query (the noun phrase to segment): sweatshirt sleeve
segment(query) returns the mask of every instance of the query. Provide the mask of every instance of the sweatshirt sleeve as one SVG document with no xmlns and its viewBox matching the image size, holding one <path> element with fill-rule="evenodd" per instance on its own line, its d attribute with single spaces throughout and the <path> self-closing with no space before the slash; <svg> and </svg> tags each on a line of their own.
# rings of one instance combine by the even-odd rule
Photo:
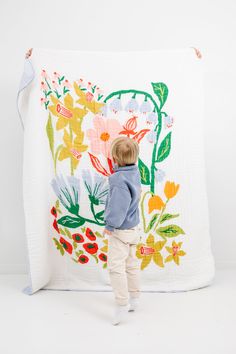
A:
<svg viewBox="0 0 236 354">
<path fill-rule="evenodd" d="M 119 228 L 122 224 L 124 221 L 131 202 L 131 196 L 129 190 L 118 186 L 117 185 L 113 185 L 110 190 L 108 198 L 106 205 L 106 209 L 104 217 L 105 219 L 105 224 L 106 224 L 105 228 L 110 231 L 114 231 L 114 228 Z"/>
</svg>

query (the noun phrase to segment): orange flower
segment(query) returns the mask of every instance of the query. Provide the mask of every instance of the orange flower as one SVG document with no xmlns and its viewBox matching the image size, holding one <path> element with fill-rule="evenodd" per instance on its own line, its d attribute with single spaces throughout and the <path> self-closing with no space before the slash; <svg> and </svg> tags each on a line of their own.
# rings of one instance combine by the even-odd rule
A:
<svg viewBox="0 0 236 354">
<path fill-rule="evenodd" d="M 161 210 L 164 205 L 165 205 L 162 199 L 157 195 L 154 195 L 149 199 L 148 204 L 149 210 L 149 214 L 154 210 Z"/>
<path fill-rule="evenodd" d="M 179 184 L 175 184 L 174 182 L 167 181 L 165 185 L 164 192 L 167 198 L 168 199 L 173 198 L 177 193 L 179 188 Z"/>
<path fill-rule="evenodd" d="M 172 247 L 170 247 L 166 246 L 166 250 L 170 253 L 170 255 L 166 257 L 165 262 L 169 262 L 173 260 L 178 266 L 179 264 L 179 257 L 182 256 L 186 255 L 186 253 L 182 250 L 180 250 L 181 246 L 182 246 L 182 242 L 176 243 L 174 240 L 172 243 Z"/>
</svg>

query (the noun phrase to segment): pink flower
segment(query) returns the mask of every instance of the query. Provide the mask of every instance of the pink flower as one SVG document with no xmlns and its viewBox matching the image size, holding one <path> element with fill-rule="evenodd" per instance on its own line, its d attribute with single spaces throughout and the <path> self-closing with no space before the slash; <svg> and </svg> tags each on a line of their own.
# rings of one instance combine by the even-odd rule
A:
<svg viewBox="0 0 236 354">
<path fill-rule="evenodd" d="M 72 87 L 68 80 L 65 80 L 63 83 L 64 87 L 71 88 L 72 88 Z"/>
<path fill-rule="evenodd" d="M 53 88 L 56 89 L 59 87 L 59 86 L 56 81 L 53 80 L 52 83 Z"/>
<path fill-rule="evenodd" d="M 40 100 L 41 104 L 47 103 L 46 102 L 46 98 L 41 98 Z"/>
<path fill-rule="evenodd" d="M 87 133 L 87 137 L 90 139 L 91 143 L 91 151 L 95 154 L 103 154 L 105 157 L 110 158 L 110 147 L 111 143 L 115 138 L 119 136 L 119 132 L 121 131 L 122 127 L 118 120 L 114 119 L 105 119 L 98 115 L 94 117 L 93 121 L 94 125 L 94 129 L 88 129 Z"/>
<path fill-rule="evenodd" d="M 41 75 L 43 78 L 47 79 L 48 77 L 48 75 L 46 71 L 44 70 L 42 70 Z"/>
<path fill-rule="evenodd" d="M 59 73 L 55 72 L 54 73 L 54 80 L 59 79 L 57 78 L 61 78 L 60 77 Z"/>
<path fill-rule="evenodd" d="M 46 90 L 47 92 L 47 87 L 45 83 L 45 82 L 42 81 L 41 84 L 41 90 Z"/>
</svg>

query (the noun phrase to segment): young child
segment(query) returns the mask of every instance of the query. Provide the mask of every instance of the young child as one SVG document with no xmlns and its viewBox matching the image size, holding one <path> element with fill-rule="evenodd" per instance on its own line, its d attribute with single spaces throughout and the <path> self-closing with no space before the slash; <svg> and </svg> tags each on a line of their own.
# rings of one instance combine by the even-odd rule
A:
<svg viewBox="0 0 236 354">
<path fill-rule="evenodd" d="M 137 307 L 140 290 L 139 272 L 140 266 L 136 254 L 136 246 L 140 239 L 139 230 L 139 203 L 141 192 L 141 182 L 139 170 L 136 164 L 139 152 L 139 147 L 137 142 L 130 138 L 126 137 L 119 137 L 112 142 L 111 149 L 111 155 L 113 160 L 116 165 L 114 169 L 116 172 L 109 177 L 109 191 L 105 207 L 104 220 L 105 218 L 105 227 L 104 234 L 108 234 L 108 269 L 112 288 L 115 296 L 116 306 L 113 320 L 113 324 L 116 325 L 125 318 L 128 311 L 134 311 Z"/>
</svg>

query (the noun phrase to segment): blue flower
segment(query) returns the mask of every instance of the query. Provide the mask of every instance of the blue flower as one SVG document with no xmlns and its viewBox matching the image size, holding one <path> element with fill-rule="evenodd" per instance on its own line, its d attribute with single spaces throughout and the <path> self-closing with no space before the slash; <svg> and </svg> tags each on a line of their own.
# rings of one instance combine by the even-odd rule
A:
<svg viewBox="0 0 236 354">
<path fill-rule="evenodd" d="M 105 117 L 107 117 L 108 109 L 107 105 L 106 104 L 102 106 L 101 110 L 101 114 Z"/>
<path fill-rule="evenodd" d="M 156 141 L 157 136 L 156 138 L 157 133 L 153 130 L 151 130 L 146 136 L 148 141 L 151 143 L 155 143 Z"/>
<path fill-rule="evenodd" d="M 139 106 L 138 103 L 135 98 L 132 97 L 128 103 L 126 104 L 125 109 L 128 112 L 133 112 L 137 111 Z"/>
<path fill-rule="evenodd" d="M 160 169 L 156 169 L 155 172 L 155 178 L 157 182 L 162 182 L 165 176 L 165 172 L 164 171 Z"/>
<path fill-rule="evenodd" d="M 146 119 L 146 122 L 149 124 L 153 124 L 155 125 L 157 123 L 158 117 L 156 113 L 155 112 L 151 112 Z"/>
<path fill-rule="evenodd" d="M 94 175 L 92 176 L 90 171 L 87 169 L 82 171 L 82 177 L 86 188 L 89 194 L 90 201 L 94 204 L 97 205 L 101 204 L 105 204 L 107 195 L 108 193 L 108 184 L 106 179 L 96 173 L 92 174 Z"/>
<path fill-rule="evenodd" d="M 66 182 L 61 173 L 61 175 L 60 176 L 56 176 L 51 182 L 52 187 L 59 200 L 60 200 L 62 204 L 67 210 L 73 214 L 78 215 L 79 209 L 80 188 L 79 179 L 73 176 L 68 176 Z"/>
<path fill-rule="evenodd" d="M 165 116 L 164 119 L 164 124 L 165 128 L 169 128 L 172 127 L 174 119 L 172 118 L 174 117 L 169 116 Z"/>
<path fill-rule="evenodd" d="M 118 113 L 117 112 L 122 110 L 122 108 L 121 99 L 119 98 L 115 98 L 110 104 L 110 110 L 114 112 L 114 113 Z"/>
<path fill-rule="evenodd" d="M 145 114 L 152 111 L 152 108 L 150 102 L 145 99 L 140 106 L 140 108 L 139 109 L 142 114 Z"/>
</svg>

